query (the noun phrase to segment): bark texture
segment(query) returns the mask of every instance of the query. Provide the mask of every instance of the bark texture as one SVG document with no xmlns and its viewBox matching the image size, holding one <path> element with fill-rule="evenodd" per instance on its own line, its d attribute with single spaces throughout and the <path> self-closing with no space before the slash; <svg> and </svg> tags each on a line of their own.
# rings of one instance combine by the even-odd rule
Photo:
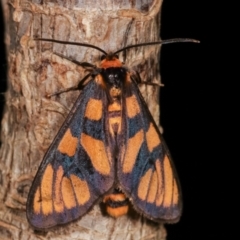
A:
<svg viewBox="0 0 240 240">
<path fill-rule="evenodd" d="M 137 0 L 133 1 L 127 0 L 114 1 L 110 0 L 31 0 L 2 0 L 6 26 L 5 41 L 7 46 L 8 62 L 8 90 L 6 94 L 6 103 L 1 132 L 2 145 L 0 152 L 0 239 L 108 239 L 165 239 L 166 233 L 162 225 L 153 223 L 137 215 L 133 217 L 126 216 L 116 219 L 102 215 L 98 203 L 90 212 L 80 219 L 69 224 L 51 229 L 46 232 L 37 232 L 28 224 L 25 213 L 27 196 L 32 181 L 43 156 L 64 120 L 69 110 L 77 97 L 78 92 L 69 92 L 50 98 L 45 98 L 46 94 L 50 94 L 62 89 L 73 86 L 86 74 L 82 68 L 56 55 L 55 53 L 61 54 L 70 58 L 95 64 L 101 54 L 96 50 L 83 47 L 69 46 L 44 42 L 36 42 L 32 38 L 51 38 L 60 40 L 90 43 L 108 51 L 115 51 L 126 45 L 159 40 L 161 0 Z M 127 50 L 126 66 L 138 71 L 144 81 L 160 82 L 158 63 L 160 46 L 150 46 Z M 141 90 L 157 124 L 159 118 L 158 89 L 143 84 Z M 126 38 L 126 29 L 134 17 L 134 20 Z"/>
</svg>

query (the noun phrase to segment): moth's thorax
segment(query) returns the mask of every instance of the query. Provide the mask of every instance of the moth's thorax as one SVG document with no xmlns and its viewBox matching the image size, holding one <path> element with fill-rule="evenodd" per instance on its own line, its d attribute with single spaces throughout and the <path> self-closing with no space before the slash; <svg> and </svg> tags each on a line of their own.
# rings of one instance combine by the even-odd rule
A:
<svg viewBox="0 0 240 240">
<path fill-rule="evenodd" d="M 125 68 L 121 67 L 111 67 L 107 68 L 102 68 L 100 73 L 102 76 L 106 86 L 109 89 L 114 88 L 118 88 L 122 89 L 125 81 L 126 81 L 127 70 Z"/>
<path fill-rule="evenodd" d="M 127 71 L 125 68 L 121 67 L 109 67 L 107 68 L 102 68 L 101 71 L 100 75 L 102 76 L 102 80 L 104 83 L 105 91 L 107 92 L 108 98 L 108 125 L 109 131 L 112 137 L 116 139 L 116 136 L 121 133 L 122 121 L 122 91 L 124 87 L 126 81 Z M 115 59 L 115 61 L 120 61 L 117 59 Z"/>
<path fill-rule="evenodd" d="M 116 100 L 109 104 L 108 107 L 108 121 L 109 125 L 108 127 L 111 135 L 114 139 L 121 131 L 122 117 L 122 106 L 120 101 Z"/>
</svg>

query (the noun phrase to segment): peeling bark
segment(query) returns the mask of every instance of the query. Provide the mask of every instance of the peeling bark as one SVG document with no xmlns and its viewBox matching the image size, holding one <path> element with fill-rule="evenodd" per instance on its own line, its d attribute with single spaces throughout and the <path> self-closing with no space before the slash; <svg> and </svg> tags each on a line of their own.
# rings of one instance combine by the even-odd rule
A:
<svg viewBox="0 0 240 240">
<path fill-rule="evenodd" d="M 154 41 L 159 40 L 161 0 L 136 1 L 124 0 L 115 1 L 105 0 L 72 1 L 68 0 L 21 0 L 2 0 L 6 26 L 5 40 L 8 53 L 8 90 L 6 94 L 6 104 L 2 124 L 1 135 L 2 143 L 0 154 L 0 239 L 7 239 L 159 239 L 165 239 L 166 233 L 163 225 L 153 223 L 137 215 L 133 217 L 125 216 L 115 220 L 115 219 L 102 215 L 98 204 L 86 215 L 80 219 L 69 224 L 51 229 L 46 232 L 36 232 L 27 222 L 25 211 L 26 198 L 32 181 L 43 156 L 64 120 L 69 110 L 77 97 L 78 92 L 69 92 L 50 98 L 45 98 L 46 94 L 50 94 L 62 89 L 73 86 L 86 74 L 82 68 L 56 55 L 57 53 L 82 62 L 96 63 L 101 55 L 97 50 L 74 46 L 67 46 L 45 42 L 39 42 L 32 40 L 37 37 L 58 39 L 59 40 L 90 43 L 108 51 L 115 51 L 125 45 Z M 150 46 L 127 50 L 126 66 L 139 72 L 143 81 L 160 82 L 158 62 L 160 46 Z M 143 84 L 140 88 L 157 123 L 159 119 L 158 89 Z M 125 33 L 128 25 L 134 17 L 134 20 L 125 42 Z"/>
</svg>

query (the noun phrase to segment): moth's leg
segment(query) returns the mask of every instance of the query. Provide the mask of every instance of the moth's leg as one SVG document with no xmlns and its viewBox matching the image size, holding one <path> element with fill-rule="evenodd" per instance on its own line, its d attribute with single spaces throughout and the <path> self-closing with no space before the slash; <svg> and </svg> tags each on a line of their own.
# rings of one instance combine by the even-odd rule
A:
<svg viewBox="0 0 240 240">
<path fill-rule="evenodd" d="M 58 53 L 53 53 L 56 55 L 62 58 L 67 59 L 67 60 L 72 62 L 82 67 L 87 71 L 90 72 L 79 81 L 77 85 L 61 90 L 51 94 L 47 94 L 47 97 L 51 97 L 66 92 L 78 90 L 81 90 L 87 80 L 89 80 L 90 77 L 96 75 L 98 72 L 98 68 L 94 65 L 90 63 L 86 62 L 80 62 L 76 60 L 70 58 Z"/>
<path fill-rule="evenodd" d="M 80 62 L 71 58 L 65 56 L 61 54 L 57 53 L 54 52 L 54 54 L 62 58 L 67 59 L 67 60 L 72 62 L 76 64 L 77 65 L 81 66 L 82 67 L 88 71 L 93 71 L 98 68 L 94 65 L 90 63 L 86 62 Z"/>
<path fill-rule="evenodd" d="M 90 76 L 91 78 L 92 74 L 93 73 L 90 73 L 83 77 L 76 86 L 74 86 L 61 90 L 51 94 L 47 94 L 46 96 L 48 97 L 52 97 L 53 96 L 58 95 L 65 92 L 73 91 L 82 89 L 82 88 L 84 85 L 85 81 L 89 79 Z"/>
<path fill-rule="evenodd" d="M 138 85 L 142 84 L 155 86 L 162 87 L 164 86 L 164 84 L 158 83 L 154 83 L 150 82 L 142 81 L 140 74 L 136 71 L 130 71 L 131 73 L 131 79 L 133 79 Z"/>
</svg>

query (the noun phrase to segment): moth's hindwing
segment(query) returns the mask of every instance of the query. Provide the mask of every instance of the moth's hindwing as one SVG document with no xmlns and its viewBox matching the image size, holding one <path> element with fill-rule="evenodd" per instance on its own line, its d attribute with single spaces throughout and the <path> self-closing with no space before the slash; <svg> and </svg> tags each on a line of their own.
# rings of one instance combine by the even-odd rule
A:
<svg viewBox="0 0 240 240">
<path fill-rule="evenodd" d="M 123 103 L 123 113 L 124 129 L 125 145 L 122 147 L 120 159 L 118 162 L 118 177 L 120 185 L 123 191 L 131 201 L 135 209 L 150 219 L 157 221 L 175 222 L 179 220 L 182 208 L 181 201 L 181 194 L 179 182 L 168 150 L 159 131 L 135 82 L 127 75 L 127 84 L 124 90 Z"/>
<path fill-rule="evenodd" d="M 73 107 L 45 156 L 36 175 L 29 193 L 27 205 L 27 217 L 29 221 L 35 228 L 42 229 L 69 222 L 81 216 L 88 211 L 91 206 L 106 192 L 113 186 L 114 177 L 113 172 L 114 167 L 113 162 L 109 153 L 106 134 L 104 130 L 106 102 L 106 93 L 95 80 L 91 80 L 85 87 Z"/>
</svg>

